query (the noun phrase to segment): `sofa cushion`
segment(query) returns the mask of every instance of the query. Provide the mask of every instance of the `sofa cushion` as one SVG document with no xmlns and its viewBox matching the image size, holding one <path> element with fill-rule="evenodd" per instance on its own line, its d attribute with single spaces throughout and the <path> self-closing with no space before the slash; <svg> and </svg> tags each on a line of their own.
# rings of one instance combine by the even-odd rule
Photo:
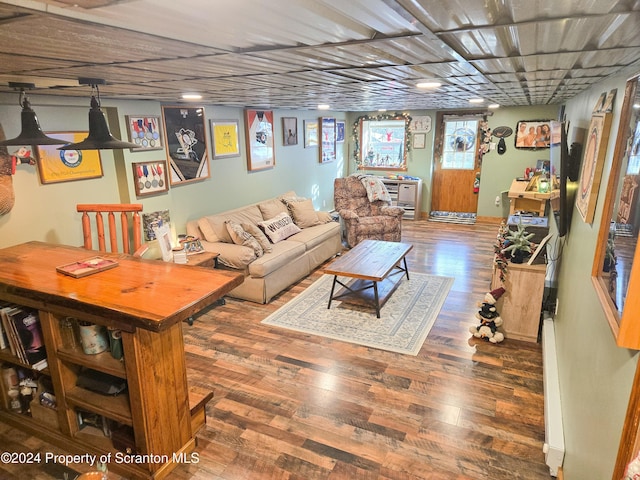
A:
<svg viewBox="0 0 640 480">
<path fill-rule="evenodd" d="M 307 228 L 296 234 L 288 238 L 286 241 L 299 242 L 305 245 L 305 249 L 309 250 L 322 243 L 333 236 L 340 235 L 340 224 L 334 221 L 314 226 Z"/>
<path fill-rule="evenodd" d="M 248 267 L 249 273 L 252 277 L 262 278 L 286 265 L 291 263 L 303 256 L 305 252 L 305 245 L 299 242 L 293 242 L 285 240 L 273 245 L 272 253 L 266 254 L 252 262 Z"/>
<path fill-rule="evenodd" d="M 227 230 L 224 217 L 217 215 L 213 215 L 209 216 L 203 217 L 198 220 L 198 225 L 206 240 L 210 242 L 216 242 L 233 243 L 233 242 Z"/>
<path fill-rule="evenodd" d="M 265 253 L 270 253 L 272 250 L 272 245 L 262 230 L 256 225 L 252 223 L 242 223 L 242 228 L 256 239 L 262 248 Z"/>
<path fill-rule="evenodd" d="M 218 261 L 226 266 L 237 269 L 244 270 L 256 259 L 255 251 L 249 247 L 241 245 L 237 245 L 232 243 L 217 243 L 215 249 L 219 254 Z"/>
<path fill-rule="evenodd" d="M 315 210 L 311 199 L 304 199 L 306 200 L 292 202 L 288 202 L 287 205 L 292 216 L 294 223 L 303 229 L 316 225 L 320 223 L 317 212 Z"/>
<path fill-rule="evenodd" d="M 290 216 L 286 213 L 280 213 L 274 217 L 257 224 L 264 232 L 271 242 L 275 244 L 301 231 L 301 229 L 295 224 Z"/>
<path fill-rule="evenodd" d="M 260 211 L 262 216 L 262 220 L 268 220 L 273 218 L 282 213 L 289 214 L 287 207 L 281 200 L 276 199 L 272 199 L 257 205 Z"/>
<path fill-rule="evenodd" d="M 254 251 L 257 258 L 261 257 L 264 253 L 263 249 L 259 242 L 249 233 L 245 231 L 241 225 L 229 219 L 226 223 L 227 230 L 232 239 L 234 244 L 246 246 L 252 248 Z"/>
</svg>

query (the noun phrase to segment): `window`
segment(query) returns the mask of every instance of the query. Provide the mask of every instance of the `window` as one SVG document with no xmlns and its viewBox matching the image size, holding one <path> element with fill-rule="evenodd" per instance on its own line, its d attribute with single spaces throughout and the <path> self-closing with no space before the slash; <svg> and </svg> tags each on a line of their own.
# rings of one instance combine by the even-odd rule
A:
<svg viewBox="0 0 640 480">
<path fill-rule="evenodd" d="M 441 169 L 474 169 L 477 150 L 477 145 L 478 119 L 453 118 L 444 120 L 444 134 L 442 150 L 442 158 Z"/>
</svg>

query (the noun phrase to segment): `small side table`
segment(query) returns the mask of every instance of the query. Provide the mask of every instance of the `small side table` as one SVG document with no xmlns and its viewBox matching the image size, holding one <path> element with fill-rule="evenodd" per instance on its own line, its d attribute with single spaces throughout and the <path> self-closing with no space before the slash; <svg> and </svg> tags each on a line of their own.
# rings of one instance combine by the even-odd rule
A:
<svg viewBox="0 0 640 480">
<path fill-rule="evenodd" d="M 209 268 L 217 268 L 218 262 L 219 253 L 209 252 L 205 252 L 189 255 L 188 254 L 186 266 L 195 266 Z M 223 297 L 216 301 L 215 305 L 224 305 L 226 302 Z M 190 317 L 186 321 L 191 327 L 195 321 L 194 317 Z"/>
<path fill-rule="evenodd" d="M 219 253 L 207 252 L 203 252 L 197 254 L 187 255 L 187 265 L 192 266 L 197 266 L 211 268 L 217 268 L 218 262 Z"/>
</svg>

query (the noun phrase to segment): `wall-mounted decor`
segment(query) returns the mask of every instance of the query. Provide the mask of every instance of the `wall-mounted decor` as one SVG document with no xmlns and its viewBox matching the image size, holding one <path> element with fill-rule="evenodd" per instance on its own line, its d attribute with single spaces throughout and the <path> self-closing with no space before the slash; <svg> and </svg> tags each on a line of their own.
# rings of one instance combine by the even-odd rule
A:
<svg viewBox="0 0 640 480">
<path fill-rule="evenodd" d="M 161 193 L 168 191 L 167 164 L 165 161 L 155 161 L 151 162 L 136 162 L 132 163 L 135 191 L 137 196 L 143 196 Z"/>
<path fill-rule="evenodd" d="M 154 150 L 159 150 L 163 148 L 160 116 L 150 115 L 126 115 L 125 118 L 126 119 L 129 141 L 140 146 L 129 150 L 132 152 Z"/>
<path fill-rule="evenodd" d="M 213 158 L 215 159 L 240 156 L 239 137 L 239 124 L 238 120 L 214 120 L 210 120 L 211 130 L 211 134 L 213 145 Z"/>
<path fill-rule="evenodd" d="M 550 126 L 551 120 L 531 120 L 529 121 L 518 121 L 516 128 L 515 147 L 521 149 L 530 149 L 549 148 L 551 138 L 551 130 Z"/>
<path fill-rule="evenodd" d="M 416 149 L 424 149 L 426 144 L 426 134 L 424 133 L 415 133 L 413 136 L 413 147 Z"/>
<path fill-rule="evenodd" d="M 431 117 L 427 116 L 414 116 L 410 124 L 410 130 L 414 133 L 428 133 L 431 131 L 432 123 Z"/>
<path fill-rule="evenodd" d="M 272 111 L 246 109 L 245 112 L 245 122 L 247 153 L 247 167 L 249 171 L 268 169 L 275 167 L 274 126 L 274 117 Z"/>
<path fill-rule="evenodd" d="M 203 107 L 169 106 L 162 107 L 165 144 L 170 167 L 169 175 L 171 185 L 180 185 L 188 182 L 200 180 L 210 176 L 208 157 L 208 147 L 206 137 L 206 126 Z"/>
<path fill-rule="evenodd" d="M 318 121 L 314 120 L 304 120 L 304 146 L 305 148 L 318 146 Z"/>
<path fill-rule="evenodd" d="M 282 117 L 283 131 L 283 145 L 286 146 L 297 145 L 298 141 L 297 118 L 295 117 Z"/>
<path fill-rule="evenodd" d="M 345 121 L 337 121 L 336 124 L 336 143 L 344 143 L 345 139 L 345 135 L 346 125 Z"/>
<path fill-rule="evenodd" d="M 596 205 L 608 142 L 612 113 L 599 112 L 601 113 L 593 113 L 587 134 L 586 142 L 580 176 L 580 180 L 576 198 L 576 206 L 581 216 L 586 223 L 592 223 Z"/>
<path fill-rule="evenodd" d="M 322 139 L 320 155 L 320 163 L 326 163 L 334 161 L 336 158 L 336 119 L 332 117 L 321 117 L 321 131 Z"/>
<path fill-rule="evenodd" d="M 103 172 L 99 150 L 57 150 L 59 145 L 39 145 L 35 152 L 38 171 L 41 183 L 46 184 L 103 177 Z M 64 140 L 67 144 L 80 142 L 87 137 L 88 132 L 50 132 L 57 138 Z"/>
</svg>

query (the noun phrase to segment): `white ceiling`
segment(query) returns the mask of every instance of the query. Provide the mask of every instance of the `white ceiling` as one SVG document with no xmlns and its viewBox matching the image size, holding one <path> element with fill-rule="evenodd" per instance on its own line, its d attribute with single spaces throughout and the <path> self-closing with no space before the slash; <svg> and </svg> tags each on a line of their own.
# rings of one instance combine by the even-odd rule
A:
<svg viewBox="0 0 640 480">
<path fill-rule="evenodd" d="M 381 109 L 437 109 L 470 107 L 469 99 L 478 97 L 505 106 L 560 104 L 608 76 L 640 72 L 640 0 L 74 0 L 48 1 L 0 0 L 0 92 L 10 92 L 9 81 L 24 81 L 37 84 L 30 96 L 40 93 L 89 97 L 91 88 L 77 85 L 80 77 L 104 79 L 108 84 L 99 87 L 102 98 L 151 99 L 165 103 L 179 102 L 182 93 L 201 93 L 205 104 L 284 109 L 315 109 L 318 103 L 330 104 L 333 110 L 366 111 Z M 428 79 L 443 83 L 434 91 L 419 90 L 414 84 Z"/>
</svg>

